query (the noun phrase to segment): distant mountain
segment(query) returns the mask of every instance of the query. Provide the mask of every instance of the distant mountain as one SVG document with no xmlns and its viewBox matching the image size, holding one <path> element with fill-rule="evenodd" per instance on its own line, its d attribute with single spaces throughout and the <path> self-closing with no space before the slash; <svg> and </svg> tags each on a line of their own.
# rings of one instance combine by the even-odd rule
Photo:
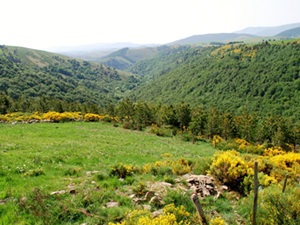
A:
<svg viewBox="0 0 300 225">
<path fill-rule="evenodd" d="M 221 42 L 225 43 L 229 42 L 244 41 L 249 40 L 257 37 L 254 35 L 245 34 L 241 33 L 214 33 L 216 34 L 212 34 L 196 35 L 192 36 L 179 40 L 169 43 L 170 45 L 175 44 L 183 45 L 188 44 L 208 43 L 215 42 Z"/>
<path fill-rule="evenodd" d="M 243 33 L 260 36 L 268 36 L 266 37 L 274 36 L 284 31 L 298 27 L 300 27 L 300 23 L 292 23 L 294 24 L 289 24 L 285 25 L 270 27 L 249 27 L 242 30 L 237 31 L 234 33 Z"/>
<path fill-rule="evenodd" d="M 97 61 L 114 68 L 124 70 L 133 65 L 137 62 L 144 59 L 150 58 L 157 54 L 157 52 L 159 52 L 160 47 L 146 47 L 142 48 L 123 48 L 111 53 L 108 55 L 97 60 Z"/>
<path fill-rule="evenodd" d="M 70 102 L 90 103 L 104 106 L 108 102 L 115 101 L 123 97 L 124 93 L 137 85 L 138 80 L 131 74 L 110 68 L 102 64 L 75 59 L 65 56 L 44 51 L 41 51 L 18 47 L 4 46 L 0 46 L 0 94 L 4 94 L 14 99 L 17 99 L 23 96 L 25 98 L 35 98 L 44 97 L 53 98 Z"/>
<path fill-rule="evenodd" d="M 90 61 L 98 61 L 99 59 L 108 55 L 123 48 L 135 48 L 154 47 L 158 45 L 152 44 L 136 44 L 127 42 L 123 42 L 121 43 L 98 43 L 94 44 L 77 46 L 69 47 L 59 47 L 51 49 L 51 52 L 53 52 L 65 55 L 71 57 L 77 58 Z"/>
<path fill-rule="evenodd" d="M 292 28 L 294 29 L 287 30 L 276 35 L 276 36 L 280 37 L 291 38 L 299 38 L 300 36 L 300 27 L 296 27 L 298 28 Z"/>
</svg>

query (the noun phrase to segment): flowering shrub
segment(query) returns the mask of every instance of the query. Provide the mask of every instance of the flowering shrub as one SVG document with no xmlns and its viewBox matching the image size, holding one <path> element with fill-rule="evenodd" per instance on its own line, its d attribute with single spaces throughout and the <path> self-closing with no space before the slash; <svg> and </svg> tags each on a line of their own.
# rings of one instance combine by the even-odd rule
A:
<svg viewBox="0 0 300 225">
<path fill-rule="evenodd" d="M 113 167 L 110 172 L 110 175 L 114 176 L 118 176 L 120 178 L 125 178 L 127 176 L 131 175 L 136 171 L 134 167 L 131 165 L 125 165 L 121 163 L 119 163 L 119 164 Z"/>
<path fill-rule="evenodd" d="M 156 124 L 152 124 L 150 130 L 150 132 L 157 135 L 158 136 L 173 137 L 171 136 L 176 135 L 176 131 L 170 127 L 168 127 L 164 126 L 160 127 Z"/>
<path fill-rule="evenodd" d="M 176 207 L 174 204 L 170 204 L 165 206 L 163 210 L 163 214 L 157 217 L 153 218 L 152 214 L 149 211 L 145 210 L 134 210 L 128 213 L 127 214 L 124 219 L 121 223 L 111 223 L 110 221 L 109 225 L 136 225 L 134 224 L 143 225 L 189 225 L 190 215 L 183 206 Z"/>
<path fill-rule="evenodd" d="M 158 161 L 153 164 L 148 164 L 144 165 L 141 169 L 141 172 L 145 174 L 151 172 L 152 174 L 153 175 L 158 176 L 156 175 L 161 175 L 161 176 L 174 174 L 175 175 L 182 175 L 188 173 L 192 171 L 192 162 L 189 161 L 184 159 L 181 159 L 177 160 L 172 160 Z M 171 157 L 171 155 L 168 156 Z"/>
<path fill-rule="evenodd" d="M 97 114 L 92 113 L 88 113 L 84 115 L 84 121 L 89 122 L 96 122 L 101 120 L 101 116 Z"/>
<path fill-rule="evenodd" d="M 0 115 L 0 122 L 9 122 L 10 120 L 8 116 L 6 115 Z"/>
<path fill-rule="evenodd" d="M 188 162 L 187 160 L 180 158 L 182 159 L 180 159 L 176 161 L 172 162 L 172 173 L 175 175 L 183 175 L 188 173 L 191 172 L 192 168 L 191 170 L 191 162 Z"/>
<path fill-rule="evenodd" d="M 277 147 L 270 147 L 272 148 L 265 149 L 264 152 L 264 156 L 271 156 L 280 155 L 284 155 L 287 153 L 280 147 L 275 148 Z"/>
<path fill-rule="evenodd" d="M 235 139 L 235 143 L 239 145 L 238 149 L 239 148 L 241 150 L 245 150 L 247 146 L 250 146 L 250 143 L 243 139 L 237 138 Z"/>
<path fill-rule="evenodd" d="M 294 178 L 299 177 L 300 165 L 300 154 L 291 152 L 283 155 L 276 155 L 270 158 L 270 162 L 272 166 L 272 170 L 270 174 L 273 177 L 277 180 L 280 181 L 284 178 L 287 173 L 291 178 Z"/>
<path fill-rule="evenodd" d="M 155 162 L 152 166 L 151 164 L 150 170 L 153 175 L 158 176 L 156 175 L 160 175 L 164 176 L 162 175 L 172 174 L 172 169 L 169 161 L 159 161 Z"/>
<path fill-rule="evenodd" d="M 62 122 L 73 121 L 77 121 L 81 119 L 81 113 L 77 112 L 66 112 L 62 113 L 51 111 L 44 114 L 43 114 L 42 118 L 45 120 L 52 122 Z"/>
<path fill-rule="evenodd" d="M 248 167 L 247 165 L 239 153 L 235 151 L 227 151 L 225 152 L 219 152 L 214 155 L 212 164 L 210 167 L 210 174 L 214 176 L 220 181 L 225 184 L 234 188 L 236 188 L 243 179 L 247 174 Z"/>
<path fill-rule="evenodd" d="M 213 218 L 212 220 L 210 220 L 209 224 L 212 225 L 226 225 L 227 224 L 223 219 L 219 217 L 217 217 Z"/>
<path fill-rule="evenodd" d="M 270 187 L 263 189 L 259 192 L 258 203 L 257 220 L 257 224 L 271 225 L 278 224 L 286 224 L 293 225 L 300 224 L 300 205 L 298 200 L 300 199 L 300 190 L 298 186 L 294 187 L 288 187 L 284 193 L 282 193 L 282 189 L 275 185 L 271 185 Z M 253 207 L 253 192 L 248 197 L 242 199 L 237 209 L 241 215 L 245 212 L 251 212 Z M 249 213 L 248 220 L 251 221 L 251 213 Z"/>
<path fill-rule="evenodd" d="M 213 146 L 215 146 L 224 140 L 218 135 L 214 135 L 212 141 Z"/>
<path fill-rule="evenodd" d="M 276 184 L 283 180 L 286 175 L 289 175 L 289 179 L 295 180 L 299 179 L 300 163 L 300 154 L 291 152 L 287 153 L 277 148 L 272 148 L 265 150 L 265 154 L 272 156 L 258 156 L 246 154 L 242 155 L 238 152 L 233 150 L 222 152 L 218 152 L 214 155 L 212 163 L 209 170 L 209 173 L 218 179 L 218 180 L 232 188 L 247 193 L 253 189 L 253 180 L 254 170 L 253 166 L 255 161 L 258 162 L 259 180 L 259 185 L 263 187 L 267 187 L 273 184 Z"/>
</svg>

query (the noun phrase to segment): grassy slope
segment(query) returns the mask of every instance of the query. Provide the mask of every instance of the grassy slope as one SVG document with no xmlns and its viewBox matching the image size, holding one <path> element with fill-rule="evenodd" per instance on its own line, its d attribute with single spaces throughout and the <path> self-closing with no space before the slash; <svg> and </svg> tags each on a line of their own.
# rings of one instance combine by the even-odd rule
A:
<svg viewBox="0 0 300 225">
<path fill-rule="evenodd" d="M 176 158 L 195 159 L 204 156 L 211 156 L 215 150 L 208 144 L 203 143 L 194 145 L 190 143 L 183 142 L 177 139 L 158 137 L 145 132 L 138 132 L 115 128 L 110 125 L 98 123 L 75 123 L 47 124 L 39 124 L 25 125 L 19 124 L 15 125 L 3 124 L 0 127 L 1 131 L 0 142 L 0 167 L 1 171 L 0 194 L 0 199 L 7 197 L 7 191 L 11 192 L 13 197 L 18 197 L 31 190 L 35 187 L 39 187 L 49 192 L 64 189 L 67 184 L 66 175 L 71 168 L 81 170 L 77 178 L 83 182 L 85 178 L 84 174 L 89 170 L 108 171 L 111 167 L 121 162 L 125 164 L 138 165 L 142 165 L 161 160 L 161 155 L 165 153 L 170 153 Z M 19 172 L 23 169 L 26 173 L 40 168 L 43 170 L 45 175 L 35 177 L 25 176 Z"/>
</svg>

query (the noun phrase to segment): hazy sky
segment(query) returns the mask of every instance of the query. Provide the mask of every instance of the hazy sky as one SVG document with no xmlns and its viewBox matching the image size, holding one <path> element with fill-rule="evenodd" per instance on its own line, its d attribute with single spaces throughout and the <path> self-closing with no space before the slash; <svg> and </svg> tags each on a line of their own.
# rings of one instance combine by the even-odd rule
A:
<svg viewBox="0 0 300 225">
<path fill-rule="evenodd" d="M 210 33 L 231 32 L 254 26 L 275 26 L 292 23 L 300 22 L 300 0 L 0 0 L 0 44 L 21 46 L 39 49 L 46 49 L 59 46 L 69 46 L 93 43 L 129 42 L 143 44 L 156 43 L 163 44 L 193 35 Z"/>
</svg>

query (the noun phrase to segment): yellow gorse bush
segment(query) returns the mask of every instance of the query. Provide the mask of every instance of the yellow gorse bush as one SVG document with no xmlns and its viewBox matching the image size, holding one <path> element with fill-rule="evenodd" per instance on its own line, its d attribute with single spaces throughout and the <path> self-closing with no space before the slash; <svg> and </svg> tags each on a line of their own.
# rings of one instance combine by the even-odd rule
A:
<svg viewBox="0 0 300 225">
<path fill-rule="evenodd" d="M 238 152 L 231 150 L 233 151 L 219 152 L 214 155 L 212 164 L 210 168 L 210 174 L 214 176 L 220 180 L 222 182 L 226 184 L 233 184 L 241 180 L 246 175 L 248 170 L 248 166 L 241 156 Z"/>
<path fill-rule="evenodd" d="M 163 214 L 159 216 L 154 218 L 150 212 L 146 210 L 134 210 L 126 214 L 125 218 L 124 219 L 121 223 L 114 223 L 110 222 L 109 225 L 189 225 L 190 215 L 183 206 L 176 207 L 174 204 L 170 204 L 165 206 L 163 210 Z"/>
<path fill-rule="evenodd" d="M 247 146 L 250 146 L 250 143 L 243 139 L 237 138 L 236 140 L 235 138 L 235 143 L 239 145 L 239 149 L 244 150 L 245 150 Z"/>
<path fill-rule="evenodd" d="M 265 149 L 264 152 L 264 156 L 271 156 L 280 155 L 284 155 L 287 153 L 280 147 L 270 147 L 272 148 Z"/>
<path fill-rule="evenodd" d="M 291 152 L 283 155 L 276 155 L 272 157 L 269 158 L 271 164 L 273 168 L 270 174 L 273 177 L 277 180 L 280 181 L 286 176 L 284 175 L 288 175 L 292 178 L 300 177 L 300 154 Z"/>
<path fill-rule="evenodd" d="M 80 120 L 82 117 L 80 112 L 65 112 L 61 113 L 53 111 L 49 111 L 51 112 L 44 113 L 42 116 L 42 119 L 47 120 L 51 122 L 58 122 L 75 121 Z"/>
<path fill-rule="evenodd" d="M 254 162 L 258 162 L 259 180 L 260 186 L 267 187 L 273 184 L 276 184 L 283 180 L 286 175 L 288 175 L 290 179 L 296 180 L 300 178 L 300 153 L 291 152 L 287 153 L 279 148 L 270 148 L 265 150 L 265 156 L 261 156 L 246 154 L 241 154 L 234 150 L 215 153 L 212 163 L 210 167 L 209 173 L 215 177 L 220 181 L 232 187 L 242 187 L 247 192 L 253 188 Z"/>
<path fill-rule="evenodd" d="M 50 111 L 46 113 L 40 113 L 36 112 L 31 114 L 29 113 L 16 112 L 3 115 L 0 115 L 0 122 L 14 122 L 12 121 L 21 122 L 39 121 L 46 122 L 58 122 L 77 121 L 98 122 L 100 121 L 117 123 L 119 122 L 119 118 L 115 116 L 116 117 L 112 117 L 108 115 L 102 115 L 91 113 L 87 113 L 83 116 L 81 112 L 62 112 L 62 113 L 54 111 Z"/>
<path fill-rule="evenodd" d="M 213 146 L 215 146 L 223 140 L 219 135 L 214 135 L 212 141 Z"/>
<path fill-rule="evenodd" d="M 212 218 L 214 219 L 210 220 L 209 225 L 226 225 L 227 224 L 222 218 L 218 217 L 215 217 L 217 218 Z"/>
</svg>

